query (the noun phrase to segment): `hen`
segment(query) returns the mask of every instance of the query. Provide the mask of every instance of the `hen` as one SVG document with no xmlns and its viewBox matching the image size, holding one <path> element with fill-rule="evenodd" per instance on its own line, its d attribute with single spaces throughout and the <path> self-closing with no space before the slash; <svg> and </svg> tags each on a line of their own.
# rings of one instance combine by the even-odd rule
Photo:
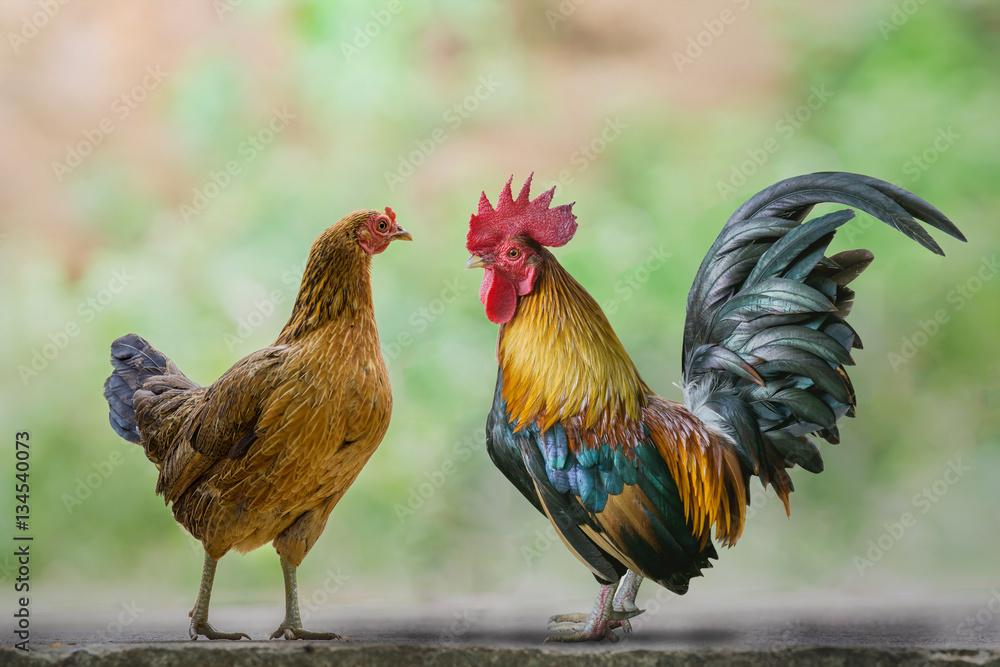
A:
<svg viewBox="0 0 1000 667">
<path fill-rule="evenodd" d="M 392 402 L 388 374 L 381 354 L 373 309 L 370 270 L 372 255 L 382 252 L 394 239 L 412 240 L 387 207 L 384 214 L 369 209 L 351 213 L 322 233 L 313 244 L 292 313 L 274 344 L 242 359 L 213 384 L 203 388 L 184 375 L 171 360 L 134 333 L 119 338 L 110 346 L 113 372 L 104 385 L 112 427 L 122 438 L 140 445 L 159 471 L 156 491 L 170 504 L 176 520 L 205 546 L 204 572 L 189 631 L 191 638 L 239 639 L 246 634 L 217 632 L 207 620 L 216 562 L 233 548 L 245 553 L 271 542 L 279 555 L 285 583 L 285 618 L 271 638 L 334 639 L 338 635 L 305 631 L 301 626 L 295 572 L 324 529 L 330 513 L 380 443 L 389 424 Z"/>
<path fill-rule="evenodd" d="M 815 204 L 834 202 L 862 209 L 938 254 L 943 251 L 914 218 L 963 241 L 962 233 L 938 210 L 905 190 L 874 178 L 848 173 L 819 173 L 788 179 L 757 193 L 733 214 L 701 264 L 688 297 L 682 356 L 684 404 L 659 397 L 645 384 L 598 304 L 546 248 L 565 245 L 578 228 L 570 204 L 550 208 L 554 189 L 530 200 L 530 176 L 515 201 L 508 180 L 495 209 L 483 192 L 468 233 L 469 267 L 486 268 L 480 294 L 490 321 L 500 325 L 497 349 L 498 373 L 492 409 L 487 420 L 487 448 L 494 463 L 535 508 L 547 516 L 573 554 L 589 568 L 602 586 L 592 613 L 553 616 L 551 641 L 616 640 L 615 627 L 630 631 L 628 619 L 640 613 L 633 600 L 644 577 L 681 595 L 717 554 L 709 533 L 724 546 L 734 545 L 743 530 L 751 476 L 773 487 L 787 509 L 792 483 L 786 469 L 796 465 L 818 474 L 822 460 L 809 434 L 837 443 L 839 418 L 854 415 L 856 400 L 846 369 L 861 340 L 846 320 L 855 294 L 847 285 L 871 263 L 872 253 L 860 249 L 824 256 L 836 230 L 854 216 L 846 209 L 803 222 Z"/>
</svg>

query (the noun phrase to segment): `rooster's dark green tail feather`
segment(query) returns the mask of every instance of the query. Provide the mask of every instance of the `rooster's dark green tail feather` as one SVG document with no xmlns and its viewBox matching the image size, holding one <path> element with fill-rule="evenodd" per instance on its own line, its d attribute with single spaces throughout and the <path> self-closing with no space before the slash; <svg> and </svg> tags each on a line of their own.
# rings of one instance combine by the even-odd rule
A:
<svg viewBox="0 0 1000 667">
<path fill-rule="evenodd" d="M 918 220 L 963 241 L 964 236 L 950 220 L 930 204 L 901 188 L 870 177 L 846 173 L 818 173 L 785 180 L 753 196 L 733 214 L 710 249 L 697 274 L 688 298 L 683 357 L 685 396 L 690 409 L 709 426 L 730 438 L 747 473 L 759 475 L 765 484 L 773 483 L 784 501 L 792 486 L 785 469 L 795 464 L 815 473 L 824 469 L 818 449 L 807 436 L 814 433 L 834 444 L 840 440 L 836 422 L 845 415 L 854 417 L 855 395 L 845 367 L 854 364 L 849 351 L 862 348 L 860 338 L 847 321 L 855 294 L 847 285 L 873 261 L 868 250 L 852 250 L 828 257 L 824 255 L 838 228 L 855 217 L 850 210 L 839 211 L 802 223 L 814 205 L 825 202 L 846 204 L 871 214 L 937 254 L 944 254 Z"/>
</svg>

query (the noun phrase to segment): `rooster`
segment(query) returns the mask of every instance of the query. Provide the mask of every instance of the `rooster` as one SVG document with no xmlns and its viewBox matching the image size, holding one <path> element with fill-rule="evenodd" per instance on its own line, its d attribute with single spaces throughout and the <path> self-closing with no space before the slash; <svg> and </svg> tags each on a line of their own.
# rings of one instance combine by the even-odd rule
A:
<svg viewBox="0 0 1000 667">
<path fill-rule="evenodd" d="M 731 216 L 699 268 L 688 296 L 682 358 L 684 403 L 661 398 L 646 385 L 598 304 L 547 249 L 568 243 L 578 228 L 571 204 L 550 208 L 555 188 L 531 200 L 529 177 L 515 201 L 508 180 L 495 209 L 483 192 L 467 236 L 468 268 L 485 268 L 480 294 L 488 318 L 499 326 L 496 389 L 487 422 L 487 449 L 494 463 L 529 502 L 550 520 L 566 545 L 599 581 L 600 589 L 592 613 L 552 616 L 548 641 L 617 640 L 616 627 L 630 633 L 629 619 L 640 613 L 634 601 L 644 577 L 680 595 L 717 555 L 710 533 L 721 546 L 733 546 L 743 532 L 751 476 L 772 487 L 787 509 L 792 483 L 786 470 L 796 465 L 817 474 L 824 466 L 810 433 L 837 444 L 839 418 L 855 415 L 856 398 L 845 368 L 862 342 L 847 320 L 855 293 L 847 286 L 874 258 L 866 249 L 824 256 L 836 230 L 854 217 L 848 209 L 804 221 L 815 204 L 841 203 L 869 213 L 939 255 L 943 251 L 916 219 L 964 241 L 963 233 L 937 209 L 905 190 L 877 179 L 851 173 L 819 173 L 787 179 L 754 195 Z"/>
<path fill-rule="evenodd" d="M 324 231 L 313 243 L 292 313 L 274 344 L 242 359 L 210 386 L 201 387 L 183 374 L 171 360 L 134 333 L 119 338 L 111 345 L 112 374 L 103 387 L 114 431 L 124 439 L 140 445 L 159 471 L 156 490 L 172 508 L 175 520 L 203 544 L 205 556 L 201 587 L 191 615 L 190 637 L 238 640 L 247 634 L 218 632 L 208 621 L 208 610 L 217 561 L 232 549 L 246 553 L 271 541 L 279 556 L 285 584 L 285 618 L 271 638 L 302 639 L 337 639 L 335 634 L 303 630 L 297 597 L 296 570 L 323 530 L 331 512 L 379 444 L 389 425 L 392 400 L 387 370 L 381 354 L 373 308 L 370 274 L 371 256 L 382 252 L 394 240 L 413 240 L 396 222 L 394 212 L 387 207 L 384 214 L 373 210 L 355 211 Z"/>
</svg>

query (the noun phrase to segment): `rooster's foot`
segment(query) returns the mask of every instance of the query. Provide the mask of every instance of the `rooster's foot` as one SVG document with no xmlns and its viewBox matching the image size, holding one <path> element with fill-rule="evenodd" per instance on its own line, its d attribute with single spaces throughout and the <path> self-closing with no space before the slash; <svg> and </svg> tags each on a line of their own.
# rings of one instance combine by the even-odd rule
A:
<svg viewBox="0 0 1000 667">
<path fill-rule="evenodd" d="M 632 613 L 617 622 L 617 626 L 622 628 L 626 634 L 631 634 L 632 628 L 629 619 L 643 612 L 635 604 L 635 599 L 643 579 L 641 575 L 629 570 L 619 583 L 618 589 L 613 600 L 613 611 L 621 613 Z"/>
<path fill-rule="evenodd" d="M 628 619 L 638 615 L 645 610 L 636 609 L 624 611 L 615 610 L 594 618 L 585 614 L 568 614 L 553 616 L 549 622 L 548 629 L 557 632 L 564 633 L 548 637 L 544 642 L 569 642 L 600 641 L 606 638 L 613 643 L 620 640 L 613 630 L 620 627 L 628 633 L 632 631 Z"/>
<path fill-rule="evenodd" d="M 575 642 L 608 640 L 614 642 L 619 640 L 613 629 L 619 627 L 625 628 L 629 619 L 643 612 L 629 601 L 630 608 L 617 609 L 613 603 L 614 585 L 603 585 L 590 615 L 582 614 L 571 614 L 557 615 L 550 618 L 548 629 L 560 633 L 549 637 L 544 642 Z M 629 625 L 626 631 L 632 630 Z"/>
<path fill-rule="evenodd" d="M 612 615 L 612 619 L 611 628 L 621 627 L 626 634 L 631 634 L 632 630 L 629 619 L 634 618 L 646 610 L 639 609 L 632 601 L 625 600 L 620 604 L 616 603 Z"/>
<path fill-rule="evenodd" d="M 567 622 L 550 624 L 549 629 L 561 633 L 547 637 L 544 643 L 561 642 L 573 642 L 600 641 L 606 638 L 612 642 L 620 641 L 613 630 L 611 622 L 603 621 L 594 623 L 577 623 Z"/>
</svg>

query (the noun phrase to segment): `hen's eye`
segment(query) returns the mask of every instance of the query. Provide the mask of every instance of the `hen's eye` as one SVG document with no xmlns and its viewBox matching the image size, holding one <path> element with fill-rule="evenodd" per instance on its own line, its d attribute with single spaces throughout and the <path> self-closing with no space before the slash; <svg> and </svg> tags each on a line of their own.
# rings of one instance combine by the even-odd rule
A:
<svg viewBox="0 0 1000 667">
<path fill-rule="evenodd" d="M 511 259 L 517 259 L 520 255 L 521 254 L 519 249 L 515 248 L 511 248 L 507 253 L 507 256 Z"/>
<path fill-rule="evenodd" d="M 383 232 L 387 231 L 388 227 L 388 222 L 384 219 L 380 219 L 377 223 L 376 227 L 379 232 Z"/>
</svg>

